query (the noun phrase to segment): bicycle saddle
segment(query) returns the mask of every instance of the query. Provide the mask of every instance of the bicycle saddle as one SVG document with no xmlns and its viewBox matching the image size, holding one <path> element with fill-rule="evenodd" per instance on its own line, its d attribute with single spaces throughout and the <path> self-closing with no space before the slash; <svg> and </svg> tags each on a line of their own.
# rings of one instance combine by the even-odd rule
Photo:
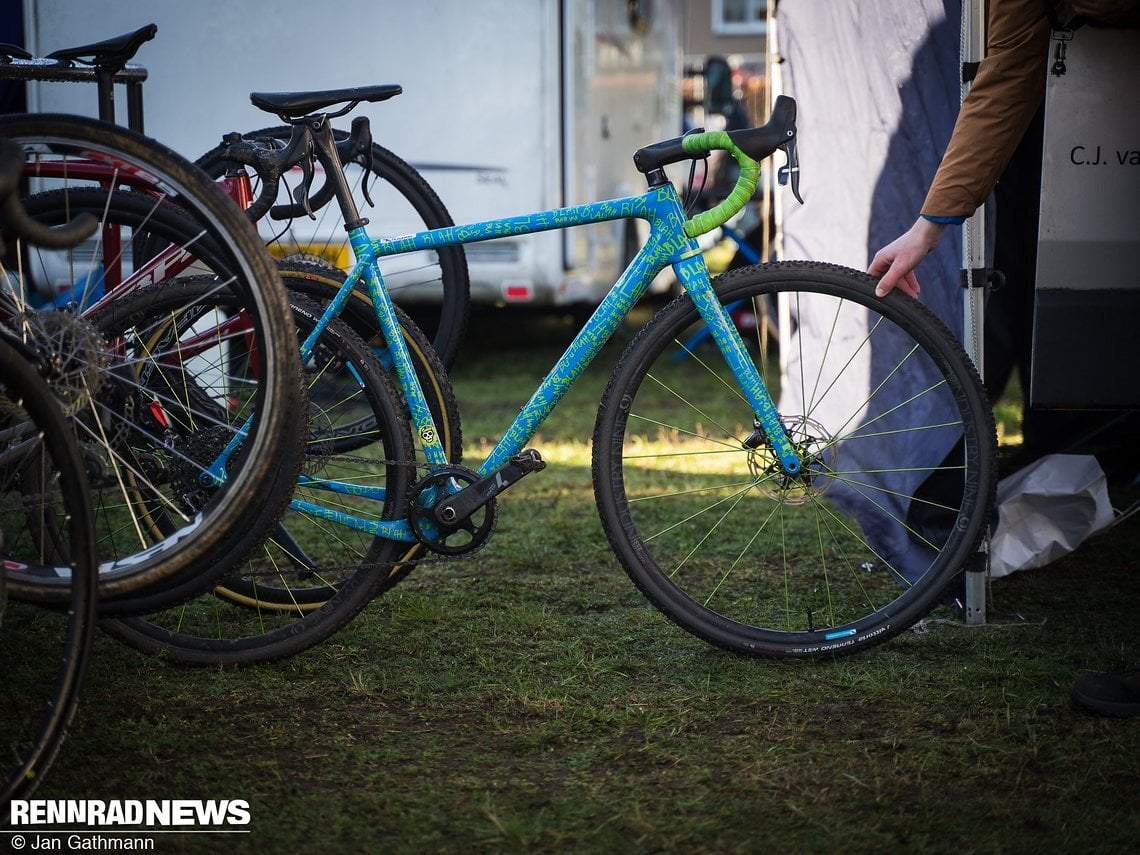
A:
<svg viewBox="0 0 1140 855">
<path fill-rule="evenodd" d="M 5 43 L 0 44 L 0 61 L 4 62 L 8 62 L 14 59 L 29 60 L 33 58 L 32 54 L 18 46 Z"/>
<path fill-rule="evenodd" d="M 380 102 L 401 94 L 402 86 L 395 84 L 383 84 L 370 86 L 304 92 L 250 93 L 250 101 L 258 108 L 281 116 L 298 117 L 339 103 Z"/>
<path fill-rule="evenodd" d="M 152 23 L 132 32 L 91 44 L 61 49 L 48 54 L 46 58 L 67 62 L 81 62 L 101 68 L 108 68 L 119 70 L 131 60 L 142 44 L 154 38 L 157 32 L 157 25 Z"/>
</svg>

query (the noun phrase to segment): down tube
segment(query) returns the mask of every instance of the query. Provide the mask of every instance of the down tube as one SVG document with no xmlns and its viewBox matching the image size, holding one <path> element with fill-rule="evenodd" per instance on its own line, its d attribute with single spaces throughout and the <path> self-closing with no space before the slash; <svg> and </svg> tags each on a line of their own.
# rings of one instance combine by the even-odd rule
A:
<svg viewBox="0 0 1140 855">
<path fill-rule="evenodd" d="M 778 411 L 759 374 L 736 328 L 719 302 L 709 279 L 707 267 L 702 257 L 689 257 L 675 263 L 674 268 L 679 280 L 690 296 L 751 406 L 765 434 L 779 458 L 786 473 L 793 474 L 799 471 L 801 463 L 779 419 Z"/>
<path fill-rule="evenodd" d="M 652 280 L 668 261 L 670 250 L 666 242 L 652 232 L 650 238 L 574 339 L 508 428 L 494 449 L 479 468 L 479 475 L 486 475 L 504 465 L 511 456 L 521 451 L 565 394 L 595 357 L 648 288 Z"/>
</svg>

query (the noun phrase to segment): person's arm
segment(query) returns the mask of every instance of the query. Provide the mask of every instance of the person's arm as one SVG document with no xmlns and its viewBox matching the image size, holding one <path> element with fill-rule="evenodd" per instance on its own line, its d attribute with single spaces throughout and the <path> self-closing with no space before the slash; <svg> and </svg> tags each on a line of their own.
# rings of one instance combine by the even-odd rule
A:
<svg viewBox="0 0 1140 855">
<path fill-rule="evenodd" d="M 922 208 L 923 215 L 969 217 L 992 191 L 1035 113 L 1043 97 L 1046 78 L 1050 28 L 1041 0 L 990 0 L 988 14 L 986 56 L 981 62 L 958 116 L 953 133 Z"/>
<path fill-rule="evenodd" d="M 897 287 L 916 298 L 921 289 L 913 270 L 938 243 L 947 225 L 960 222 L 973 213 L 993 189 L 1043 97 L 1050 29 L 1040 0 L 991 0 L 988 10 L 987 51 L 957 119 L 951 139 L 922 208 L 922 215 L 907 232 L 875 254 L 867 273 L 882 277 L 875 291 L 882 297 Z"/>
</svg>

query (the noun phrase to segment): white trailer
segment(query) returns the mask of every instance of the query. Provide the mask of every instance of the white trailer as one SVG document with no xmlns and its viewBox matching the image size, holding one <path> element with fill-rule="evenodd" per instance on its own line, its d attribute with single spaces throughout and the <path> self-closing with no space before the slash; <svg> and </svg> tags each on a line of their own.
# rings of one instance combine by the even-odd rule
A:
<svg viewBox="0 0 1140 855">
<path fill-rule="evenodd" d="M 155 22 L 159 35 L 141 48 L 134 61 L 150 71 L 144 87 L 145 131 L 192 159 L 217 144 L 224 132 L 264 127 L 278 122 L 250 105 L 248 92 L 323 89 L 398 82 L 405 92 L 393 100 L 357 109 L 370 117 L 374 139 L 414 165 L 439 194 L 458 224 L 639 193 L 645 186 L 631 164 L 635 148 L 680 132 L 681 8 L 680 0 L 417 0 L 336 0 L 322 5 L 305 0 L 234 2 L 228 0 L 25 0 L 26 48 L 36 55 L 113 36 Z M 474 300 L 555 305 L 596 302 L 618 275 L 638 237 L 620 222 L 470 245 L 467 249 Z M 29 110 L 97 114 L 94 86 L 29 83 Z"/>
</svg>

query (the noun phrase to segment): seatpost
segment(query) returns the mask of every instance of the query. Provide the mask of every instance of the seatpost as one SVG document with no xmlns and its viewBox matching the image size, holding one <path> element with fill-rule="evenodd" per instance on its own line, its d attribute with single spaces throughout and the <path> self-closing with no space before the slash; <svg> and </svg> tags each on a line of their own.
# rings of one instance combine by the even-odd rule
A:
<svg viewBox="0 0 1140 855">
<path fill-rule="evenodd" d="M 96 69 L 97 92 L 99 115 L 100 120 L 111 123 L 115 122 L 115 113 L 113 79 L 116 71 L 99 65 Z"/>
<path fill-rule="evenodd" d="M 319 115 L 310 118 L 309 126 L 311 130 L 317 159 L 325 169 L 326 181 L 332 181 L 335 195 L 342 213 L 345 231 L 349 232 L 367 225 L 369 220 L 361 216 L 347 182 L 337 151 L 332 129 L 327 116 Z"/>
</svg>

